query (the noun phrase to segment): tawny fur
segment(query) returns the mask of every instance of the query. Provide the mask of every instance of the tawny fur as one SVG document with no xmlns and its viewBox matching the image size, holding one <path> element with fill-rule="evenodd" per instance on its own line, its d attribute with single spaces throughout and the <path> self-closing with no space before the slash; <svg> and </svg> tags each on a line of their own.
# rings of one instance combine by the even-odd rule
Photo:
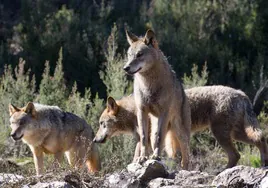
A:
<svg viewBox="0 0 268 188">
<path fill-rule="evenodd" d="M 233 144 L 233 140 L 239 141 L 254 145 L 259 148 L 261 156 L 262 166 L 268 165 L 268 155 L 267 146 L 255 114 L 253 111 L 251 102 L 244 92 L 229 87 L 221 86 L 204 86 L 185 90 L 187 96 L 190 103 L 192 124 L 191 131 L 193 133 L 209 128 L 210 128 L 213 134 L 228 156 L 228 161 L 227 168 L 231 167 L 237 164 L 240 156 Z M 110 121 L 106 109 L 102 114 L 99 121 L 110 122 L 107 126 L 107 132 L 103 132 L 103 128 L 101 125 L 95 137 L 102 137 L 106 135 L 112 136 L 120 134 L 131 133 L 137 137 L 138 126 L 137 119 L 132 117 L 136 114 L 136 107 L 134 104 L 134 96 L 128 96 L 116 101 L 117 111 L 113 116 L 114 121 Z M 165 138 L 165 150 L 169 157 L 175 157 L 177 151 L 180 151 L 180 144 L 177 138 L 177 130 L 171 129 L 167 134 Z M 134 158 L 139 156 L 139 142 L 138 142 Z M 113 133 L 109 135 L 109 127 L 113 127 Z"/>
<path fill-rule="evenodd" d="M 63 158 L 64 153 L 66 154 L 69 164 L 76 167 L 81 167 L 84 162 L 85 162 L 90 172 L 95 172 L 100 170 L 100 160 L 97 146 L 92 141 L 94 137 L 94 133 L 91 127 L 86 122 L 86 121 L 71 113 L 65 112 L 56 106 L 48 106 L 30 102 L 24 108 L 18 108 L 12 105 L 9 106 L 11 127 L 12 129 L 11 136 L 16 140 L 22 139 L 30 148 L 33 154 L 36 171 L 38 175 L 43 173 L 43 153 L 50 154 L 54 154 L 55 158 L 55 162 L 61 162 Z"/>
<path fill-rule="evenodd" d="M 127 31 L 127 38 L 130 45 L 128 52 L 128 62 L 125 64 L 124 69 L 128 74 L 134 75 L 134 96 L 137 109 L 138 131 L 140 138 L 140 156 L 137 160 L 141 162 L 145 160 L 148 155 L 149 136 L 148 127 L 148 123 L 149 117 L 151 122 L 151 144 L 153 151 L 152 158 L 158 158 L 164 144 L 164 140 L 169 129 L 176 129 L 178 138 L 181 144 L 182 161 L 181 164 L 184 169 L 188 169 L 190 146 L 190 131 L 191 121 L 189 104 L 183 88 L 179 81 L 177 80 L 176 75 L 169 64 L 166 58 L 158 47 L 156 39 L 153 31 L 149 30 L 146 33 L 144 38 L 139 38 Z"/>
</svg>

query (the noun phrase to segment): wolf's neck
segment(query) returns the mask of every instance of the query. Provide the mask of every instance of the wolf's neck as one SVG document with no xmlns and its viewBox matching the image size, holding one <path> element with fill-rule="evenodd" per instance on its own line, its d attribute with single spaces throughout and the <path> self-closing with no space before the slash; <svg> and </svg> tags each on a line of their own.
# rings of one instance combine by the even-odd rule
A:
<svg viewBox="0 0 268 188">
<path fill-rule="evenodd" d="M 159 58 L 159 59 L 156 60 L 154 64 L 148 71 L 140 73 L 137 73 L 135 76 L 135 82 L 138 82 L 140 86 L 150 87 L 150 88 L 154 85 L 156 86 L 157 84 L 155 83 L 162 83 L 167 81 L 170 80 L 169 77 L 173 77 L 172 72 L 172 70 L 165 57 L 162 53 Z"/>
</svg>

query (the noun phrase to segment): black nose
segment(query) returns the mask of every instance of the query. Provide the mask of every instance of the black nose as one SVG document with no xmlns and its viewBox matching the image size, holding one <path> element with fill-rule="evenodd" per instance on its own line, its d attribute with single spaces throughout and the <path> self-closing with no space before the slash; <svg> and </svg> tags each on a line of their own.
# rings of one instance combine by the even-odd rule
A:
<svg viewBox="0 0 268 188">
<path fill-rule="evenodd" d="M 15 137 L 15 133 L 13 133 L 11 134 L 9 135 L 14 138 Z"/>
<path fill-rule="evenodd" d="M 130 68 L 129 66 L 125 66 L 123 69 L 127 72 L 131 69 Z"/>
</svg>

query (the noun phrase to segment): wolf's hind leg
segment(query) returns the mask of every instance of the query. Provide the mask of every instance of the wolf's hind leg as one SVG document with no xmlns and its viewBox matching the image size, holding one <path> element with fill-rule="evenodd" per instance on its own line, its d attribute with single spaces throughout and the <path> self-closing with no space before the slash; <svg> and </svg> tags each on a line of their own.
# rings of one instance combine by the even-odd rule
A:
<svg viewBox="0 0 268 188">
<path fill-rule="evenodd" d="M 184 126 L 182 126 L 182 122 L 180 117 L 175 117 L 173 121 L 175 122 L 171 123 L 171 127 L 176 131 L 177 135 L 177 137 L 179 145 L 181 152 L 182 158 L 181 165 L 183 169 L 188 170 L 189 166 L 190 150 L 190 130 L 187 128 L 186 130 Z"/>
<path fill-rule="evenodd" d="M 233 134 L 234 139 L 238 141 L 239 141 L 252 145 L 254 145 L 259 149 L 261 158 L 261 165 L 264 166 L 268 166 L 268 150 L 266 140 L 263 136 L 261 139 L 261 140 L 254 142 L 253 140 L 249 139 L 245 132 L 243 131 L 235 131 Z"/>
<path fill-rule="evenodd" d="M 230 128 L 226 125 L 223 125 L 222 122 L 217 124 L 215 122 L 211 124 L 211 130 L 212 132 L 219 144 L 227 154 L 228 156 L 228 163 L 226 167 L 226 168 L 230 168 L 236 165 L 239 159 L 240 159 L 240 155 L 233 143 L 231 136 L 231 132 Z M 226 128 L 224 131 L 220 129 L 216 129 L 219 127 L 224 127 Z"/>
</svg>

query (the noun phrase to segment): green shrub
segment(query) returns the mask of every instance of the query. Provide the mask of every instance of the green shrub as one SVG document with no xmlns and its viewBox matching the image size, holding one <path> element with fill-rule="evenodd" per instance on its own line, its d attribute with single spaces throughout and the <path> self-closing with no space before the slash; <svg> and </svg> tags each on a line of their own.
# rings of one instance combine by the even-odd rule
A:
<svg viewBox="0 0 268 188">
<path fill-rule="evenodd" d="M 50 75 L 50 68 L 49 63 L 50 62 L 46 61 L 44 71 L 40 85 L 39 92 L 39 94 L 36 99 L 39 103 L 49 105 L 56 105 L 64 109 L 65 107 L 65 102 L 68 95 L 68 92 L 65 83 L 64 75 L 63 71 L 63 67 L 62 60 L 63 62 L 62 53 L 62 47 L 59 52 L 59 56 L 53 76 Z"/>
<path fill-rule="evenodd" d="M 34 99 L 36 94 L 35 77 L 30 75 L 30 70 L 26 71 L 24 67 L 25 67 L 25 61 L 22 59 L 20 59 L 18 64 L 14 70 L 14 74 L 11 66 L 6 66 L 0 82 L 0 113 L 2 114 L 0 120 L 0 126 L 1 130 L 0 137 L 0 149 L 2 148 L 8 149 L 4 152 L 0 152 L 3 155 L 7 154 L 17 156 L 22 156 L 26 153 L 30 153 L 27 147 L 19 142 L 12 142 L 7 145 L 13 145 L 11 150 L 5 147 L 9 133 L 10 133 L 9 126 L 9 112 L 8 107 L 10 103 L 14 104 L 16 106 L 21 107 L 25 105 L 30 101 Z"/>
</svg>

